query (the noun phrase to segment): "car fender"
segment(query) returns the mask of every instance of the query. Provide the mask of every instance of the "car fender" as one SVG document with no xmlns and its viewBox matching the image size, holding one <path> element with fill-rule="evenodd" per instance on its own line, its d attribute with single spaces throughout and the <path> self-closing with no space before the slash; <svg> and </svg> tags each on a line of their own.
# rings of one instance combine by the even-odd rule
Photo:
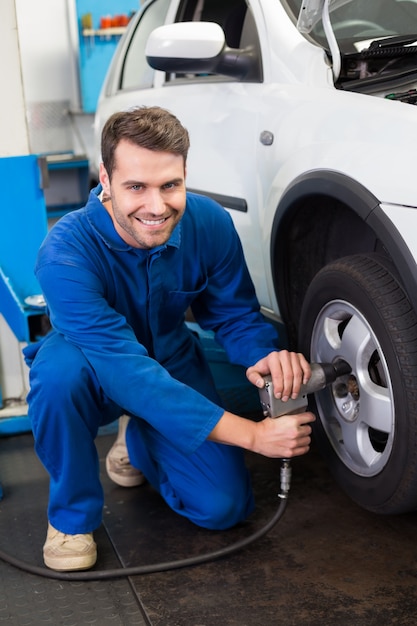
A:
<svg viewBox="0 0 417 626">
<path fill-rule="evenodd" d="M 268 267 L 269 284 L 274 294 L 279 294 L 286 288 L 281 283 L 282 277 L 273 267 L 286 265 L 284 259 L 279 263 L 276 258 L 282 258 L 284 243 L 287 236 L 287 230 L 292 214 L 296 207 L 315 197 L 326 196 L 348 207 L 363 223 L 368 225 L 385 250 L 387 256 L 392 262 L 413 306 L 417 311 L 417 269 L 415 260 L 417 252 L 417 239 L 412 225 L 415 223 L 416 209 L 411 207 L 389 205 L 381 203 L 378 198 L 358 181 L 337 171 L 317 169 L 301 174 L 287 186 L 277 203 L 270 229 L 270 245 Z M 352 253 L 356 252 L 354 242 L 352 242 Z"/>
</svg>

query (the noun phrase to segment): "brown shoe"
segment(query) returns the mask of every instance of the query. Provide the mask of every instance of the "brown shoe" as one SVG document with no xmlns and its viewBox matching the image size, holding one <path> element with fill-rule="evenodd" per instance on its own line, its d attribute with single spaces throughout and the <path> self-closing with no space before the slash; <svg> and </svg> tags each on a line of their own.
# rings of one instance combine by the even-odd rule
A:
<svg viewBox="0 0 417 626">
<path fill-rule="evenodd" d="M 96 563 L 97 555 L 96 543 L 94 541 L 92 533 L 71 535 L 60 532 L 48 522 L 48 528 L 46 541 L 43 548 L 44 561 L 46 566 L 53 570 L 60 571 L 85 570 L 90 568 Z"/>
<path fill-rule="evenodd" d="M 119 428 L 117 438 L 107 455 L 106 460 L 106 471 L 111 480 L 117 484 L 124 487 L 132 487 L 141 485 L 146 482 L 146 478 L 142 472 L 131 465 L 126 444 L 126 430 L 129 420 L 129 416 L 124 415 L 119 418 Z"/>
</svg>

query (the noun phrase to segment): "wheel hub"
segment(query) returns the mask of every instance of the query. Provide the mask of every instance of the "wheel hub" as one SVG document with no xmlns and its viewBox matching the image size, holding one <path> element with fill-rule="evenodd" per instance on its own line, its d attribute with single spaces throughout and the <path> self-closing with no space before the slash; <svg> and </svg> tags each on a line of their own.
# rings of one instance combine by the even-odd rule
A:
<svg viewBox="0 0 417 626">
<path fill-rule="evenodd" d="M 359 414 L 360 402 L 360 395 L 359 386 L 356 377 L 352 374 L 344 377 L 333 384 L 332 391 L 336 407 L 342 419 L 350 423 L 354 422 L 357 418 Z"/>
</svg>

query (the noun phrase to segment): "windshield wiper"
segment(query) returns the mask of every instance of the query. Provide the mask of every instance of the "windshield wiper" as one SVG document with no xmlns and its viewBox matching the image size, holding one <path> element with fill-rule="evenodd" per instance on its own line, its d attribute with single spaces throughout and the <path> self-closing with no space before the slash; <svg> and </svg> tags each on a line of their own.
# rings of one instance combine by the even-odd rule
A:
<svg viewBox="0 0 417 626">
<path fill-rule="evenodd" d="M 417 53 L 417 45 L 410 45 L 417 42 L 417 34 L 413 35 L 402 35 L 389 37 L 382 39 L 373 41 L 368 48 L 361 51 L 359 56 L 362 58 L 387 57 L 394 57 Z"/>
<path fill-rule="evenodd" d="M 406 46 L 411 44 L 417 41 L 417 34 L 411 34 L 409 35 L 399 35 L 388 37 L 382 39 L 376 40 L 371 43 L 370 48 L 382 48 L 389 47 Z"/>
</svg>

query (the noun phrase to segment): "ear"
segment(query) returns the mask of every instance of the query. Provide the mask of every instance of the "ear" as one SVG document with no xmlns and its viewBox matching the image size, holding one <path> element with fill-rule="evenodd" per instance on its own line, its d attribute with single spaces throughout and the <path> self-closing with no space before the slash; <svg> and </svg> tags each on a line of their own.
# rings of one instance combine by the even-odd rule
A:
<svg viewBox="0 0 417 626">
<path fill-rule="evenodd" d="M 99 180 L 103 188 L 103 190 L 106 195 L 110 195 L 110 180 L 106 169 L 105 168 L 103 163 L 100 163 L 99 172 Z"/>
</svg>

